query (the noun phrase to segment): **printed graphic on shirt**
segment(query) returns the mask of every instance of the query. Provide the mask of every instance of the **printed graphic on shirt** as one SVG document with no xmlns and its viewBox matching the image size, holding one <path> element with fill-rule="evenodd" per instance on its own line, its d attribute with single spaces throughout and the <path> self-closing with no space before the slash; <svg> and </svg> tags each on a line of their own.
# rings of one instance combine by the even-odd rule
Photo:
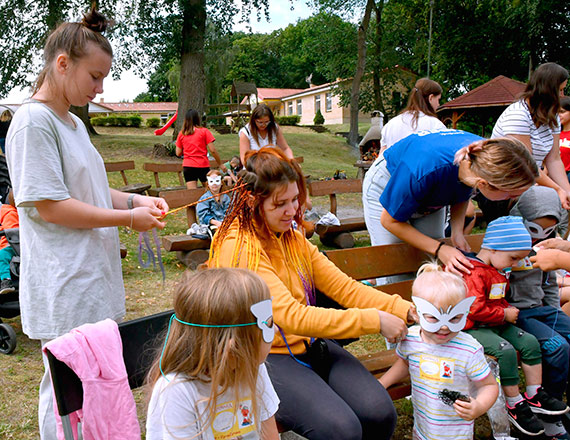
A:
<svg viewBox="0 0 570 440">
<path fill-rule="evenodd" d="M 455 361 L 452 359 L 444 358 L 422 354 L 420 357 L 420 377 L 423 379 L 436 381 L 438 382 L 453 383 L 455 367 Z"/>
<path fill-rule="evenodd" d="M 227 402 L 217 405 L 214 420 L 212 424 L 212 430 L 215 440 L 259 440 L 253 417 L 251 400 L 245 400 L 236 405 L 236 401 Z"/>
<path fill-rule="evenodd" d="M 506 283 L 495 283 L 497 284 L 492 284 L 491 287 L 489 295 L 489 299 L 501 299 L 505 297 L 506 285 Z"/>
<path fill-rule="evenodd" d="M 512 268 L 513 271 L 523 271 L 532 270 L 533 268 L 532 262 L 530 261 L 529 257 L 525 257 L 517 262 Z"/>
</svg>

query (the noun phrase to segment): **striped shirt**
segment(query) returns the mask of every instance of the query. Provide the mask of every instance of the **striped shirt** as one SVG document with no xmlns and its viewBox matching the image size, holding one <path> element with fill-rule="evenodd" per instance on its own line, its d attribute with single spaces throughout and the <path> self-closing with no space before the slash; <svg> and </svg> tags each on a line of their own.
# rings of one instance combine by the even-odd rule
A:
<svg viewBox="0 0 570 440">
<path fill-rule="evenodd" d="M 553 147 L 554 135 L 560 134 L 560 121 L 557 115 L 557 127 L 553 130 L 547 125 L 542 125 L 537 128 L 533 121 L 527 104 L 523 99 L 510 105 L 501 115 L 494 126 L 491 137 L 492 138 L 504 137 L 510 135 L 523 135 L 530 136 L 533 157 L 539 167 L 542 167 L 542 163 L 544 159 Z"/>
<path fill-rule="evenodd" d="M 469 381 L 480 381 L 487 377 L 490 370 L 484 357 L 483 348 L 474 338 L 464 332 L 460 332 L 450 341 L 444 344 L 430 344 L 423 341 L 420 335 L 420 326 L 411 327 L 407 336 L 398 346 L 396 350 L 397 354 L 409 364 L 409 369 L 412 385 L 412 400 L 414 411 L 414 438 L 425 440 L 443 440 L 447 439 L 462 440 L 469 440 L 473 438 L 474 421 L 468 422 L 459 417 L 452 406 L 446 405 L 438 396 L 439 390 L 448 389 L 469 395 Z"/>
</svg>

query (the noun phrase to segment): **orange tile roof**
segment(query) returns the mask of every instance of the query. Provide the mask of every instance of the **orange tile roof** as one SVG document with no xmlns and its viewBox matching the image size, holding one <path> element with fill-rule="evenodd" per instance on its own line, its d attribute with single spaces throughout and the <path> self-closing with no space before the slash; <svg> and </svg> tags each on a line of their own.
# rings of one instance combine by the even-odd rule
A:
<svg viewBox="0 0 570 440">
<path fill-rule="evenodd" d="M 476 88 L 455 99 L 444 104 L 438 108 L 438 112 L 452 109 L 476 107 L 499 106 L 503 106 L 510 105 L 520 93 L 524 91 L 526 84 L 501 75 Z"/>
<path fill-rule="evenodd" d="M 291 95 L 300 92 L 305 89 L 283 88 L 257 88 L 259 101 L 260 100 L 275 99 L 279 99 L 285 96 Z"/>
<path fill-rule="evenodd" d="M 178 108 L 178 102 L 137 102 L 133 103 L 127 102 L 115 103 L 103 102 L 98 104 L 108 108 L 115 112 L 127 112 L 148 113 L 175 112 Z"/>
</svg>

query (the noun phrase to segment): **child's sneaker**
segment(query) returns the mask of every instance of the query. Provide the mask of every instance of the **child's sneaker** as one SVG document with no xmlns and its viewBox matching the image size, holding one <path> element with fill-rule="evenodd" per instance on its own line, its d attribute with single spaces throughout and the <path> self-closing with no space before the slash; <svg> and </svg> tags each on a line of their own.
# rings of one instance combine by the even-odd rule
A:
<svg viewBox="0 0 570 440">
<path fill-rule="evenodd" d="M 543 425 L 537 417 L 531 410 L 526 400 L 523 399 L 513 407 L 510 407 L 507 403 L 506 406 L 509 420 L 518 430 L 527 435 L 532 436 L 536 436 L 541 434 L 545 431 Z"/>
<path fill-rule="evenodd" d="M 525 392 L 524 396 L 530 407 L 532 412 L 540 414 L 555 415 L 560 415 L 570 411 L 570 408 L 564 403 L 550 396 L 540 387 L 537 392 L 532 398 L 528 398 L 527 394 Z"/>
<path fill-rule="evenodd" d="M 15 291 L 16 290 L 11 280 L 12 279 L 5 279 L 0 281 L 0 295 L 10 293 Z"/>
</svg>

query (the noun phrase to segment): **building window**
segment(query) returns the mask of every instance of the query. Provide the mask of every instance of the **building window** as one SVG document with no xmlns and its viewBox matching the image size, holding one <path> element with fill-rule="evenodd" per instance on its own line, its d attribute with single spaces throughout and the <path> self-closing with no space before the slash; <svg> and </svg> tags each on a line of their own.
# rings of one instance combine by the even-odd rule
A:
<svg viewBox="0 0 570 440">
<path fill-rule="evenodd" d="M 332 110 L 332 94 L 329 92 L 325 94 L 325 98 L 326 106 L 325 108 L 327 112 L 333 111 Z"/>
<path fill-rule="evenodd" d="M 287 104 L 287 113 L 288 115 L 292 115 L 293 113 L 293 102 L 291 101 L 290 100 Z"/>
<path fill-rule="evenodd" d="M 402 95 L 401 92 L 395 91 L 393 92 L 392 93 L 392 105 L 393 109 L 397 112 L 399 112 L 403 107 Z"/>
<path fill-rule="evenodd" d="M 297 115 L 302 115 L 302 101 L 303 100 L 299 99 L 297 101 Z"/>
<path fill-rule="evenodd" d="M 169 115 L 165 114 L 161 114 L 160 117 L 161 122 L 163 125 L 166 124 Z"/>
<path fill-rule="evenodd" d="M 319 110 L 321 109 L 321 95 L 319 94 L 320 95 L 315 95 L 315 113 Z"/>
</svg>

